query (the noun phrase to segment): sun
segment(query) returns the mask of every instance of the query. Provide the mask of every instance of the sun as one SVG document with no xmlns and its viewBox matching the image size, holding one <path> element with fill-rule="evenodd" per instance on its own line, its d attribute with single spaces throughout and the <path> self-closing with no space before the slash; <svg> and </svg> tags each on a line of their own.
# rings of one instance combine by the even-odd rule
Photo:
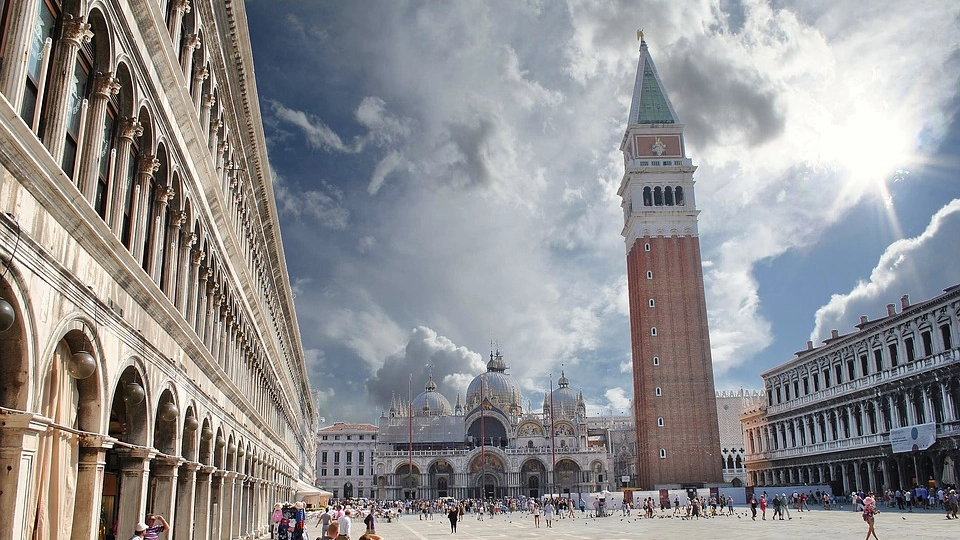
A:
<svg viewBox="0 0 960 540">
<path fill-rule="evenodd" d="M 834 124 L 824 129 L 822 154 L 824 161 L 838 169 L 845 181 L 841 191 L 843 195 L 858 199 L 864 196 L 876 196 L 880 202 L 890 201 L 886 183 L 898 171 L 913 159 L 913 139 L 907 121 L 900 112 L 893 110 L 882 103 L 873 103 L 862 98 L 854 103 L 851 110 L 837 118 Z"/>
</svg>

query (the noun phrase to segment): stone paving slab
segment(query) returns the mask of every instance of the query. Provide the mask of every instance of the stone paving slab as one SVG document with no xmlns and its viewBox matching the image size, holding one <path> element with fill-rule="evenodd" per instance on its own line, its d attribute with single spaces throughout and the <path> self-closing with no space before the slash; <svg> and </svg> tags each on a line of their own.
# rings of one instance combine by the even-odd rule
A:
<svg viewBox="0 0 960 540">
<path fill-rule="evenodd" d="M 555 520 L 549 530 L 541 516 L 541 528 L 535 528 L 532 516 L 519 512 L 493 517 L 488 515 L 483 522 L 468 514 L 459 524 L 457 534 L 451 534 L 448 520 L 441 514 L 435 515 L 433 520 L 420 520 L 417 515 L 407 515 L 391 523 L 377 522 L 377 532 L 385 540 L 491 540 L 505 538 L 516 539 L 605 540 L 664 539 L 777 539 L 862 539 L 866 533 L 866 526 L 859 513 L 842 510 L 814 510 L 806 512 L 790 512 L 793 519 L 772 521 L 768 510 L 767 520 L 752 521 L 742 510 L 735 515 L 696 519 L 664 518 L 640 519 L 616 515 L 604 518 L 583 518 Z M 960 520 L 946 520 L 943 513 L 930 511 L 907 512 L 884 510 L 876 517 L 876 531 L 880 540 L 935 540 L 960 538 Z M 311 540 L 320 538 L 319 529 L 311 527 Z M 354 523 L 354 532 L 363 530 L 363 523 Z M 353 534 L 355 540 L 361 535 Z"/>
</svg>

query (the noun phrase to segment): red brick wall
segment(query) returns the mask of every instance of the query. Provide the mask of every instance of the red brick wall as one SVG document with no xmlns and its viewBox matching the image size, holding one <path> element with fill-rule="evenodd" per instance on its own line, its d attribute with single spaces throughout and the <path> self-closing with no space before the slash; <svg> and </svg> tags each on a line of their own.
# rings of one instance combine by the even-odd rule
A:
<svg viewBox="0 0 960 540">
<path fill-rule="evenodd" d="M 666 484 L 722 483 L 719 431 L 699 244 L 697 237 L 642 237 L 637 239 L 627 255 L 627 267 L 633 364 L 639 483 L 645 490 Z M 660 448 L 666 449 L 666 460 L 659 457 Z M 655 395 L 655 387 L 663 389 L 660 398 Z M 658 417 L 664 418 L 664 427 L 658 427 Z M 651 327 L 657 327 L 657 336 L 651 336 Z M 659 367 L 654 365 L 653 357 L 660 357 Z M 647 271 L 653 271 L 653 279 L 647 279 Z M 655 300 L 655 307 L 649 308 L 649 299 Z M 651 249 L 645 252 L 647 242 Z"/>
</svg>

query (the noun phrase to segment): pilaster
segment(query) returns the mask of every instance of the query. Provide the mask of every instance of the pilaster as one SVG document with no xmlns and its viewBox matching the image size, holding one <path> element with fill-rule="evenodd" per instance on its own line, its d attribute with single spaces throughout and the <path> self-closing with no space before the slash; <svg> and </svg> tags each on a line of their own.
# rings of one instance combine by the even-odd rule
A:
<svg viewBox="0 0 960 540">
<path fill-rule="evenodd" d="M 11 413 L 2 415 L 0 426 L 0 489 L 5 496 L 0 496 L 0 540 L 17 540 L 32 537 L 33 517 L 28 511 L 36 495 L 31 488 L 35 483 L 36 463 L 40 437 L 48 429 L 38 416 L 30 413 Z"/>
</svg>

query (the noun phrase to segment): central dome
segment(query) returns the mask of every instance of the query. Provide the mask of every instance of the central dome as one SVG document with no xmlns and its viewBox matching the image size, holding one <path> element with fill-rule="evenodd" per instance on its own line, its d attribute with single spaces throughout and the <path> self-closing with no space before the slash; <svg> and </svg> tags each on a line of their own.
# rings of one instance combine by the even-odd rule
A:
<svg viewBox="0 0 960 540">
<path fill-rule="evenodd" d="M 501 354 L 498 350 L 495 354 L 491 352 L 491 358 L 487 365 L 487 372 L 475 377 L 468 387 L 466 395 L 466 410 L 471 410 L 480 405 L 482 393 L 483 398 L 502 411 L 514 414 L 522 413 L 522 401 L 519 387 L 512 377 L 505 372 L 508 368 Z"/>
<path fill-rule="evenodd" d="M 423 393 L 419 394 L 412 402 L 412 411 L 415 416 L 450 416 L 453 412 L 448 400 L 443 395 L 436 391 L 436 385 L 431 375 Z"/>
<path fill-rule="evenodd" d="M 548 402 L 545 398 L 544 409 L 548 411 L 551 407 L 556 414 L 556 416 L 573 417 L 579 412 L 579 407 L 581 403 L 578 393 L 569 388 L 569 381 L 561 371 L 561 376 L 558 381 L 558 388 L 554 389 L 550 395 Z"/>
</svg>

